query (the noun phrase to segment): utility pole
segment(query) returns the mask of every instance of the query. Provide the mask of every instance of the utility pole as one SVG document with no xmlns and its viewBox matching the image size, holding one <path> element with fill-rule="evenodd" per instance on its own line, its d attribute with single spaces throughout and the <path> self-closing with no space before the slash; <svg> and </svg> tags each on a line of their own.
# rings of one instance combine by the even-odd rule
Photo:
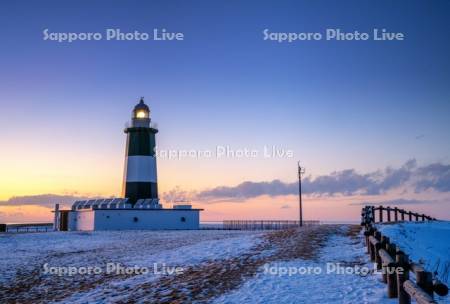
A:
<svg viewBox="0 0 450 304">
<path fill-rule="evenodd" d="M 300 161 L 298 161 L 298 171 L 299 189 L 299 226 L 301 227 L 303 226 L 303 222 L 302 205 L 302 189 L 301 180 L 302 174 L 306 173 L 305 172 L 305 168 L 300 166 Z"/>
</svg>

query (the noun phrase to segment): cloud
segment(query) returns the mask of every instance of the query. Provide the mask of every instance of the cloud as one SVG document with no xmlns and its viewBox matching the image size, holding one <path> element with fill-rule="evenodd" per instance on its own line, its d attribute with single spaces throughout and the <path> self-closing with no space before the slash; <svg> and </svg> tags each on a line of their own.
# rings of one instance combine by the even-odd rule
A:
<svg viewBox="0 0 450 304">
<path fill-rule="evenodd" d="M 436 163 L 419 167 L 413 158 L 399 168 L 388 167 L 384 169 L 366 173 L 360 173 L 353 169 L 337 171 L 330 174 L 314 177 L 308 176 L 302 180 L 302 192 L 307 195 L 317 196 L 354 195 L 377 195 L 384 194 L 391 190 L 402 188 L 410 188 L 417 193 L 429 190 L 440 192 L 450 192 L 450 165 Z M 287 183 L 278 180 L 259 182 L 246 181 L 235 186 L 221 186 L 197 192 L 186 193 L 178 189 L 171 192 L 171 196 L 190 201 L 216 202 L 231 201 L 238 202 L 264 195 L 273 196 L 298 195 L 298 182 Z"/>
<path fill-rule="evenodd" d="M 437 203 L 438 201 L 431 200 L 427 200 L 407 199 L 397 199 L 393 200 L 389 200 L 372 202 L 361 202 L 348 204 L 350 205 L 377 206 L 381 205 L 385 206 L 394 205 L 413 205 L 428 204 Z"/>
<path fill-rule="evenodd" d="M 12 197 L 9 199 L 4 201 L 0 201 L 0 206 L 9 206 L 32 205 L 37 205 L 49 207 L 53 208 L 56 203 L 59 203 L 65 205 L 71 205 L 74 201 L 79 200 L 88 199 L 88 197 L 79 196 L 73 195 L 68 195 L 46 194 L 39 195 L 19 196 Z"/>
<path fill-rule="evenodd" d="M 0 211 L 0 218 L 8 216 L 19 217 L 24 216 L 24 213 L 22 212 L 12 212 L 12 213 Z"/>
<path fill-rule="evenodd" d="M 396 168 L 388 167 L 384 169 L 366 173 L 360 173 L 353 169 L 338 171 L 325 175 L 314 177 L 308 176 L 302 180 L 302 190 L 304 194 L 312 196 L 358 195 L 377 195 L 384 194 L 391 190 L 402 188 L 411 189 L 417 193 L 430 190 L 440 192 L 450 192 L 450 165 L 439 163 L 434 163 L 418 167 L 416 160 L 408 160 L 403 166 Z M 183 190 L 178 187 L 161 195 L 162 199 L 166 202 L 174 203 L 194 201 L 208 203 L 233 202 L 239 203 L 255 197 L 266 195 L 271 196 L 298 195 L 298 182 L 283 182 L 278 180 L 258 182 L 246 181 L 235 186 L 221 186 L 196 192 Z M 76 194 L 70 195 L 44 194 L 40 195 L 18 196 L 0 202 L 0 206 L 38 205 L 52 207 L 57 203 L 69 205 L 76 200 L 95 198 Z M 396 200 L 394 204 L 410 204 L 427 203 L 427 201 L 403 200 Z"/>
<path fill-rule="evenodd" d="M 191 201 L 192 197 L 195 196 L 194 192 L 190 192 L 182 190 L 179 186 L 175 188 L 162 194 L 162 198 L 165 202 L 170 203 L 188 202 Z"/>
<path fill-rule="evenodd" d="M 315 178 L 307 177 L 304 182 L 304 193 L 318 195 L 334 195 L 338 194 L 349 195 L 359 194 L 372 195 L 378 195 L 399 187 L 403 185 L 410 180 L 417 165 L 415 160 L 410 160 L 401 167 L 397 169 L 389 167 L 381 171 L 377 171 L 364 174 L 359 173 L 353 169 L 349 169 L 332 173 L 329 175 L 320 176 Z"/>
<path fill-rule="evenodd" d="M 435 163 L 417 169 L 417 174 L 423 178 L 417 181 L 415 189 L 417 193 L 425 190 L 432 189 L 441 192 L 450 192 L 450 165 L 446 165 L 439 163 Z"/>
<path fill-rule="evenodd" d="M 205 200 L 219 198 L 246 199 L 263 195 L 269 195 L 273 196 L 282 195 L 288 195 L 294 193 L 299 186 L 295 183 L 284 183 L 279 180 L 274 180 L 270 182 L 255 182 L 247 181 L 233 187 L 225 186 L 218 187 L 200 192 L 195 197 L 200 200 Z"/>
</svg>

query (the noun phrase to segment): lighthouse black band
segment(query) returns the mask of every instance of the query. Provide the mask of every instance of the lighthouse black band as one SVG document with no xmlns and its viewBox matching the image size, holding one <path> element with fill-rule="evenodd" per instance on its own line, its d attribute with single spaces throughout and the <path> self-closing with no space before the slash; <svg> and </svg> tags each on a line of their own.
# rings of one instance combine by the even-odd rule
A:
<svg viewBox="0 0 450 304">
<path fill-rule="evenodd" d="M 155 156 L 155 134 L 157 130 L 150 128 L 129 128 L 124 132 L 128 133 L 127 144 L 127 156 L 144 155 L 151 156 Z"/>
<path fill-rule="evenodd" d="M 125 186 L 125 191 L 124 196 L 130 200 L 130 203 L 134 204 L 138 199 L 147 198 L 158 198 L 157 184 L 156 183 L 148 182 L 127 182 Z"/>
</svg>

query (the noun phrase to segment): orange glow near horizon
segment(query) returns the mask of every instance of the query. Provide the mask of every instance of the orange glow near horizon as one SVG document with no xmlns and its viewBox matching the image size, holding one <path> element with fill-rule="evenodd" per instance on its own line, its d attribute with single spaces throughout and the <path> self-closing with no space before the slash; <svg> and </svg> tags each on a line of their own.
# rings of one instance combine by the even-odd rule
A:
<svg viewBox="0 0 450 304">
<path fill-rule="evenodd" d="M 222 202 L 218 203 L 192 202 L 194 208 L 203 208 L 204 210 L 201 214 L 201 221 L 241 220 L 298 220 L 298 196 L 294 195 L 289 195 L 285 196 L 261 196 L 243 201 L 237 202 Z M 361 206 L 362 202 L 374 200 L 377 197 L 367 197 L 355 196 L 345 197 L 341 196 L 318 198 L 305 196 L 303 207 L 304 220 L 336 221 L 341 222 L 353 222 L 357 223 L 360 219 Z M 0 222 L 50 222 L 53 220 L 52 207 L 39 206 L 35 205 L 23 205 L 15 206 L 8 205 L 4 206 L 0 206 Z M 422 205 L 403 205 L 400 207 L 433 216 L 434 217 L 444 219 L 440 204 L 429 205 L 426 204 Z M 171 204 L 163 202 L 164 208 L 172 208 Z M 384 199 L 390 199 L 385 196 Z M 377 200 L 383 199 L 378 197 Z"/>
<path fill-rule="evenodd" d="M 53 222 L 53 217 L 52 208 L 42 206 L 34 205 L 22 205 L 18 206 L 0 206 L 0 219 L 2 223 L 6 223 L 10 224 L 17 223 L 30 223 L 49 222 Z"/>
<path fill-rule="evenodd" d="M 117 150 L 112 154 L 105 154 L 104 151 L 109 151 L 107 147 L 93 153 L 89 148 L 81 145 L 67 151 L 41 149 L 28 150 L 17 147 L 13 150 L 5 150 L 6 157 L 0 159 L 0 167 L 2 171 L 0 178 L 0 201 L 6 201 L 12 197 L 47 194 L 107 197 L 120 196 L 123 176 L 123 152 Z M 158 163 L 158 186 L 160 195 L 177 187 L 184 191 L 199 191 L 220 186 L 234 186 L 246 181 L 271 181 L 276 176 L 285 181 L 295 181 L 296 170 L 273 173 L 273 164 L 266 169 L 260 161 L 240 161 L 232 162 L 225 160 L 168 160 L 160 159 Z M 248 199 L 242 202 L 231 201 L 218 203 L 192 202 L 193 206 L 206 209 L 201 216 L 201 221 L 211 221 L 229 219 L 275 219 L 298 220 L 298 197 L 294 195 L 269 197 L 264 196 Z M 304 218 L 314 220 L 358 221 L 361 206 L 356 204 L 366 201 L 376 201 L 392 199 L 400 197 L 406 198 L 404 193 L 394 193 L 388 195 L 371 197 L 367 196 L 304 197 Z M 47 207 L 26 205 L 14 206 L 0 204 L 0 221 L 52 221 L 51 208 Z M 439 204 L 433 205 L 415 205 L 407 206 L 412 210 L 416 210 L 439 218 Z M 425 194 L 421 199 L 443 199 L 433 194 Z M 21 159 L 21 161 L 6 161 L 10 159 Z"/>
</svg>

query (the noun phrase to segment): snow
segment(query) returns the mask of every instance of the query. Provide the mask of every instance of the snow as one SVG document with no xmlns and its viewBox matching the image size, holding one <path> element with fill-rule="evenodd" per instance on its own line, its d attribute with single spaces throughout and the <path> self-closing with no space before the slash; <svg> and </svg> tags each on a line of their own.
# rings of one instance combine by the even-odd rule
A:
<svg viewBox="0 0 450 304">
<path fill-rule="evenodd" d="M 450 221 L 433 221 L 431 222 L 407 222 L 390 225 L 377 225 L 382 234 L 387 236 L 406 253 L 409 254 L 411 261 L 422 263 L 427 271 L 435 272 L 440 280 L 450 285 Z"/>
<path fill-rule="evenodd" d="M 373 270 L 373 264 L 369 262 L 364 246 L 360 239 L 354 240 L 346 236 L 334 236 L 329 239 L 326 247 L 322 250 L 318 261 L 309 261 L 300 259 L 289 261 L 282 261 L 263 266 L 255 277 L 247 281 L 238 289 L 215 299 L 214 304 L 237 303 L 366 303 L 397 303 L 397 299 L 388 299 L 386 295 L 386 285 L 380 282 L 379 275 L 370 273 L 366 276 L 355 274 L 339 274 L 331 268 L 339 262 L 342 267 L 356 264 Z M 316 267 L 313 269 L 321 269 L 321 273 L 317 274 L 312 271 L 302 274 L 298 273 L 291 275 L 287 274 L 283 275 L 270 273 L 270 267 L 281 267 L 303 269 L 310 267 Z"/>
<path fill-rule="evenodd" d="M 4 254 L 0 260 L 0 280 L 11 279 L 13 270 L 25 266 L 34 260 L 57 256 L 64 256 L 64 262 L 74 263 L 78 260 L 88 263 L 90 258 L 95 259 L 95 254 L 100 254 L 104 257 L 110 257 L 116 260 L 134 261 L 133 263 L 143 263 L 148 262 L 150 256 L 157 261 L 177 259 L 181 257 L 187 262 L 196 263 L 203 259 L 233 256 L 244 251 L 254 244 L 259 233 L 236 231 L 199 231 L 125 231 L 91 232 L 58 232 L 23 234 L 6 234 L 0 235 L 0 250 L 4 253 L 8 252 L 13 254 Z"/>
<path fill-rule="evenodd" d="M 224 259 L 237 256 L 242 253 L 247 251 L 258 242 L 257 234 L 252 234 L 240 232 L 228 233 L 221 231 L 217 232 L 203 231 L 198 234 L 203 239 L 199 242 L 195 243 L 191 243 L 183 247 L 173 248 L 169 250 L 159 250 L 148 255 L 127 255 L 121 260 L 124 264 L 133 265 L 139 265 L 139 267 L 147 267 L 152 270 L 155 263 L 159 265 L 181 266 L 185 268 L 194 265 L 198 264 L 206 260 L 217 259 Z M 77 303 L 82 303 L 91 302 L 103 298 L 105 290 L 126 289 L 139 284 L 147 283 L 158 278 L 158 276 L 151 273 L 147 275 L 134 276 L 125 280 L 117 280 L 85 293 L 75 294 L 69 298 L 63 300 L 64 302 Z M 175 240 L 166 238 L 170 233 L 162 232 L 164 242 L 179 242 L 181 237 L 185 240 L 191 238 L 191 232 L 186 231 L 175 234 Z M 117 262 L 118 258 L 113 258 Z"/>
<path fill-rule="evenodd" d="M 292 249 L 292 241 L 305 240 L 302 233 L 300 238 L 286 238 L 286 243 L 267 246 L 266 232 L 209 230 L 187 231 L 115 231 L 93 232 L 59 232 L 0 235 L 0 250 L 4 253 L 0 262 L 0 297 L 7 302 L 32 302 L 45 294 L 45 301 L 55 303 L 114 303 L 134 300 L 138 303 L 146 303 L 146 298 L 161 282 L 161 275 L 156 273 L 112 276 L 98 275 L 86 276 L 80 275 L 59 277 L 51 274 L 42 274 L 44 263 L 55 267 L 78 266 L 76 267 L 97 266 L 104 268 L 107 263 L 119 263 L 125 266 L 138 266 L 153 269 L 154 264 L 208 270 L 213 269 L 203 265 L 215 261 L 224 267 L 237 265 L 226 261 L 233 260 L 239 264 L 247 260 L 241 258 L 246 255 L 263 260 L 254 273 L 228 291 L 214 295 L 211 301 L 216 304 L 239 303 L 397 303 L 398 299 L 388 299 L 386 295 L 386 285 L 381 282 L 380 274 L 373 273 L 374 265 L 369 260 L 361 235 L 347 234 L 348 225 L 340 225 L 328 235 L 318 255 L 294 259 L 289 255 L 278 255 L 288 260 L 272 259 L 280 251 Z M 437 269 L 443 280 L 445 267 L 449 262 L 449 241 L 450 222 L 445 222 L 409 223 L 391 225 L 380 225 L 380 229 L 407 252 L 413 260 L 423 261 L 427 269 Z M 172 281 L 177 285 L 177 292 L 183 293 L 184 279 Z M 216 276 L 216 272 L 198 274 L 201 280 Z M 163 292 L 171 292 L 172 284 L 166 282 Z M 337 273 L 336 266 L 351 271 Z M 438 298 L 439 303 L 450 303 L 447 298 Z M 361 269 L 372 270 L 364 275 L 357 273 Z"/>
<path fill-rule="evenodd" d="M 99 266 L 104 270 L 106 263 L 120 263 L 124 265 L 153 268 L 155 263 L 161 265 L 186 267 L 207 260 L 217 258 L 230 258 L 241 254 L 259 242 L 260 232 L 224 231 L 197 230 L 199 231 L 116 231 L 94 232 L 58 232 L 23 234 L 6 234 L 0 235 L 0 250 L 4 253 L 0 262 L 0 298 L 3 288 L 18 282 L 31 282 L 36 281 L 39 286 L 29 286 L 35 289 L 36 295 L 44 288 L 66 291 L 72 302 L 95 301 L 96 297 L 104 297 L 103 289 L 110 284 L 135 284 L 145 281 L 149 281 L 155 278 L 154 274 L 132 276 L 128 278 L 118 277 L 113 277 L 105 282 L 103 277 L 95 276 L 85 276 L 79 275 L 68 277 L 61 277 L 51 274 L 41 275 L 44 270 L 43 266 L 46 262 L 49 267 L 65 267 L 74 266 L 78 267 Z M 83 286 L 87 281 L 98 288 L 91 288 L 85 292 L 76 292 L 72 294 L 78 285 Z M 33 297 L 33 290 L 21 296 Z M 64 298 L 64 303 L 69 299 Z"/>
</svg>

